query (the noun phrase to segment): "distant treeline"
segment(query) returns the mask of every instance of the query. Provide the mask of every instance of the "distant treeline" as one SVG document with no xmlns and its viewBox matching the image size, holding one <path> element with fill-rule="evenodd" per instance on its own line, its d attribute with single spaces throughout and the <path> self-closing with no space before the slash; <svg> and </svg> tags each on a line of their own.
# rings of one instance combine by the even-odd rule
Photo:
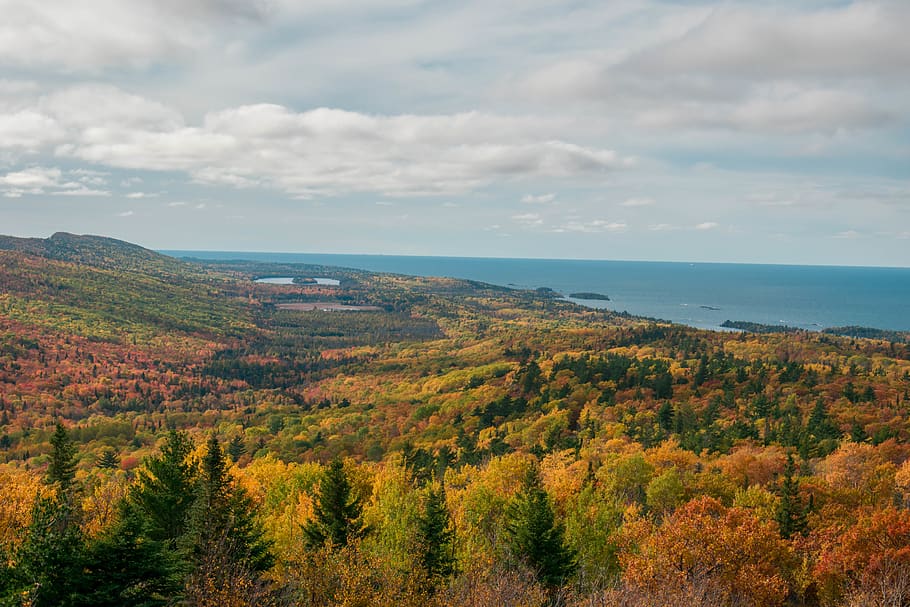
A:
<svg viewBox="0 0 910 607">
<path fill-rule="evenodd" d="M 899 343 L 910 343 L 910 332 L 893 331 L 859 326 L 846 326 L 842 327 L 833 327 L 824 329 L 820 332 L 825 334 L 856 338 L 876 339 Z M 773 333 L 795 333 L 801 331 L 800 328 L 784 325 L 772 325 L 743 321 L 736 321 L 726 320 L 720 326 L 726 328 L 735 329 L 752 333 L 768 334 Z"/>
<path fill-rule="evenodd" d="M 828 334 L 857 338 L 877 339 L 901 343 L 910 343 L 910 332 L 891 331 L 873 328 L 858 326 L 845 326 L 843 327 L 834 327 L 825 329 L 821 332 Z"/>
</svg>

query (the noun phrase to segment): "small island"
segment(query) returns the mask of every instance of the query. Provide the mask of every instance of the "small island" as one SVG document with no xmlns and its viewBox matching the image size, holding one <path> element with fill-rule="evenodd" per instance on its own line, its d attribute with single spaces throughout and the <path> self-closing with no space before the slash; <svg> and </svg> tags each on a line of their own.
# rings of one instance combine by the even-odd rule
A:
<svg viewBox="0 0 910 607">
<path fill-rule="evenodd" d="M 591 300 L 610 301 L 610 298 L 606 295 L 598 293 L 592 292 L 579 292 L 577 293 L 571 293 L 569 296 L 570 298 L 587 300 Z"/>
<path fill-rule="evenodd" d="M 726 320 L 719 325 L 724 328 L 739 330 L 744 332 L 760 334 L 783 333 L 795 333 L 800 331 L 799 327 L 794 327 L 783 325 L 771 325 L 745 321 L 736 321 Z"/>
</svg>

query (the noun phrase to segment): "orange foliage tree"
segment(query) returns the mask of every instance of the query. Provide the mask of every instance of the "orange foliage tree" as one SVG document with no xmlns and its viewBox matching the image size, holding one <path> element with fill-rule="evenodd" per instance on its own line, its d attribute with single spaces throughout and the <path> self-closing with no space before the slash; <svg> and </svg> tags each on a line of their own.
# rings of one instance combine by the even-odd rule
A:
<svg viewBox="0 0 910 607">
<path fill-rule="evenodd" d="M 726 604 L 766 606 L 782 605 L 788 594 L 787 571 L 791 555 L 787 544 L 781 540 L 773 523 L 761 520 L 744 508 L 725 508 L 718 500 L 708 497 L 702 497 L 693 500 L 681 507 L 640 543 L 637 550 L 629 549 L 620 556 L 624 569 L 624 581 L 631 587 L 654 593 L 655 597 L 663 593 L 683 593 L 689 596 L 718 597 Z"/>
</svg>

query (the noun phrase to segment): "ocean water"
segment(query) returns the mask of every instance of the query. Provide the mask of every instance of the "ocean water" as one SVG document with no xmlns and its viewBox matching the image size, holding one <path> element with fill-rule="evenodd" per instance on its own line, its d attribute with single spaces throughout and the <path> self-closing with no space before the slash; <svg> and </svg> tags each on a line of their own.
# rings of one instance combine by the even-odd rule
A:
<svg viewBox="0 0 910 607">
<path fill-rule="evenodd" d="M 243 259 L 258 261 L 310 263 L 420 276 L 448 276 L 519 288 L 548 287 L 566 295 L 576 292 L 594 292 L 608 295 L 611 301 L 584 301 L 585 305 L 667 320 L 696 327 L 714 329 L 727 320 L 791 326 L 814 330 L 830 327 L 852 325 L 910 332 L 910 268 L 892 268 L 616 261 L 435 257 L 368 255 L 177 251 L 162 251 L 170 255 L 220 260 Z"/>
</svg>

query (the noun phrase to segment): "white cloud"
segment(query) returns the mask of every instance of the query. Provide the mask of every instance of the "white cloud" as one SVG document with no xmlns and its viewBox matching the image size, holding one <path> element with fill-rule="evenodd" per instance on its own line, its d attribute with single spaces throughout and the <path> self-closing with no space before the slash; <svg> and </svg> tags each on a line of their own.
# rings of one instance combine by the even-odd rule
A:
<svg viewBox="0 0 910 607">
<path fill-rule="evenodd" d="M 854 1 L 845 5 L 817 10 L 806 10 L 795 3 L 788 9 L 764 5 L 723 6 L 711 11 L 705 20 L 679 38 L 646 50 L 629 60 L 629 66 L 653 74 L 697 73 L 720 74 L 735 78 L 750 77 L 768 79 L 799 76 L 868 76 L 880 73 L 906 74 L 910 66 L 910 41 L 903 26 L 910 17 L 910 5 L 900 0 Z"/>
<path fill-rule="evenodd" d="M 771 132 L 793 133 L 804 132 L 833 131 L 844 128 L 854 129 L 883 126 L 898 119 L 897 114 L 879 107 L 865 95 L 857 92 L 820 89 L 807 89 L 789 87 L 760 87 L 750 97 L 731 103 L 696 103 L 668 104 L 641 111 L 636 118 L 639 124 L 649 127 L 696 128 L 722 128 L 766 133 Z"/>
<path fill-rule="evenodd" d="M 694 226 L 696 230 L 710 230 L 715 229 L 719 227 L 718 223 L 708 221 L 710 222 L 703 222 L 698 224 Z"/>
<path fill-rule="evenodd" d="M 655 203 L 654 199 L 650 198 L 630 198 L 625 200 L 621 204 L 621 206 L 626 207 L 640 207 L 653 206 Z"/>
<path fill-rule="evenodd" d="M 605 220 L 592 220 L 587 222 L 579 221 L 571 221 L 557 227 L 553 231 L 559 233 L 573 232 L 578 233 L 593 233 L 616 232 L 622 232 L 627 230 L 628 226 L 625 222 L 613 222 Z"/>
<path fill-rule="evenodd" d="M 240 2 L 217 0 L 182 2 L 175 0 L 157 0 L 153 2 L 138 0 L 84 0 L 77 2 L 62 0 L 0 0 L 0 13 L 4 16 L 0 24 L 0 65 L 20 67 L 39 67 L 62 72 L 84 71 L 95 72 L 111 67 L 144 68 L 159 62 L 181 58 L 214 44 L 215 26 L 229 26 L 238 21 L 261 18 L 265 2 Z"/>
<path fill-rule="evenodd" d="M 89 188 L 81 184 L 80 183 L 77 187 L 60 190 L 49 193 L 55 196 L 93 197 L 108 197 L 112 194 L 109 191 Z"/>
<path fill-rule="evenodd" d="M 680 229 L 679 227 L 671 224 L 665 223 L 660 223 L 658 224 L 652 224 L 648 226 L 648 230 L 657 232 L 666 231 L 672 231 Z"/>
<path fill-rule="evenodd" d="M 861 233 L 855 230 L 847 230 L 835 234 L 832 238 L 839 239 L 854 240 L 863 237 Z"/>
<path fill-rule="evenodd" d="M 134 211 L 130 210 L 128 211 L 121 212 L 117 214 L 120 217 L 129 217 L 134 215 Z"/>
<path fill-rule="evenodd" d="M 522 197 L 521 202 L 528 204 L 548 204 L 553 203 L 556 199 L 556 194 L 552 193 L 545 194 L 535 195 L 529 194 Z"/>
<path fill-rule="evenodd" d="M 159 103 L 106 86 L 78 86 L 39 98 L 35 108 L 66 135 L 53 151 L 57 156 L 85 161 L 100 166 L 141 170 L 186 172 L 199 183 L 225 185 L 238 188 L 271 187 L 297 197 L 329 196 L 353 192 L 374 192 L 390 196 L 435 195 L 467 192 L 495 181 L 529 178 L 557 178 L 593 176 L 628 166 L 632 161 L 613 151 L 554 139 L 530 137 L 526 120 L 475 113 L 425 116 L 408 115 L 376 116 L 324 107 L 299 113 L 282 106 L 266 104 L 239 107 L 207 114 L 199 126 L 186 126 L 180 113 Z"/>
<path fill-rule="evenodd" d="M 835 132 L 839 129 L 873 129 L 905 120 L 910 88 L 910 40 L 902 24 L 910 21 L 910 4 L 902 0 L 858 0 L 835 6 L 817 6 L 812 3 L 753 3 L 695 4 L 674 9 L 643 4 L 639 14 L 648 15 L 659 33 L 655 36 L 634 27 L 629 34 L 633 41 L 622 53 L 585 48 L 573 56 L 561 56 L 533 71 L 514 87 L 518 93 L 542 100 L 593 104 L 607 109 L 615 121 L 627 116 L 639 127 L 666 129 L 725 129 L 761 133 Z M 674 19 L 680 25 L 658 27 L 666 17 Z"/>
<path fill-rule="evenodd" d="M 512 219 L 518 223 L 528 227 L 535 227 L 543 225 L 544 222 L 540 215 L 536 213 L 523 213 L 523 214 L 512 215 Z"/>
<path fill-rule="evenodd" d="M 90 186 L 103 184 L 103 179 L 93 172 L 80 170 L 69 171 L 65 174 L 61 169 L 54 167 L 31 167 L 23 170 L 10 172 L 0 178 L 0 190 L 8 197 L 20 197 L 25 194 L 32 195 L 49 194 L 57 196 L 109 196 L 110 192 L 95 188 Z"/>
<path fill-rule="evenodd" d="M 49 187 L 58 187 L 62 174 L 61 170 L 56 168 L 32 167 L 21 171 L 11 172 L 0 178 L 0 185 L 6 186 L 11 188 L 27 190 L 42 190 Z"/>
</svg>

